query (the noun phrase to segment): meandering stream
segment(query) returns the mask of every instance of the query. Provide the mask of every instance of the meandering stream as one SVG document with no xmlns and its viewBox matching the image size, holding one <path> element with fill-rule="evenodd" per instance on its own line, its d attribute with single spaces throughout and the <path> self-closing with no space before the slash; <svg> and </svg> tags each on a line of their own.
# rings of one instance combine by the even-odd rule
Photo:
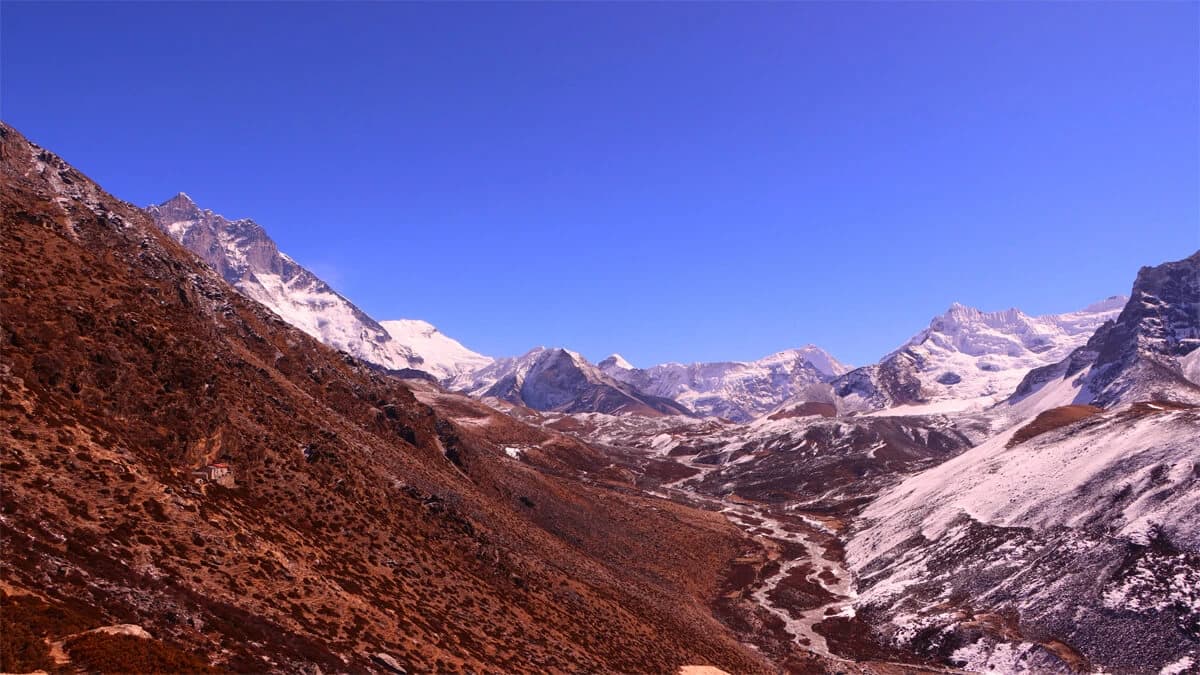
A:
<svg viewBox="0 0 1200 675">
<path fill-rule="evenodd" d="M 734 498 L 720 498 L 698 493 L 688 484 L 699 479 L 719 466 L 693 463 L 684 459 L 683 464 L 699 470 L 700 474 L 666 484 L 656 493 L 664 498 L 673 496 L 704 505 L 725 515 L 728 520 L 749 534 L 763 541 L 778 566 L 769 576 L 758 578 L 749 595 L 755 602 L 783 621 L 785 629 L 797 644 L 824 657 L 837 660 L 844 660 L 830 651 L 825 637 L 815 631 L 815 625 L 835 615 L 852 616 L 855 594 L 851 575 L 840 560 L 820 543 L 821 535 L 834 536 L 820 521 L 777 505 L 762 504 Z M 804 566 L 810 568 L 803 580 L 827 592 L 834 600 L 807 609 L 789 606 L 786 593 L 776 592 L 795 569 Z M 805 555 L 787 557 L 783 551 L 799 546 Z"/>
</svg>

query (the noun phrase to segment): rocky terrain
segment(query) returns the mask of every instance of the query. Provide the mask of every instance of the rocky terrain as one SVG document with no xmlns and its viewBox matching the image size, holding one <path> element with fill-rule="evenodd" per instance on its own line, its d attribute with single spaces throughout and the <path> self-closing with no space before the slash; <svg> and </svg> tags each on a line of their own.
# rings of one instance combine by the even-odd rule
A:
<svg viewBox="0 0 1200 675">
<path fill-rule="evenodd" d="M 853 578 L 845 566 L 842 533 L 871 495 L 921 467 L 932 466 L 966 448 L 968 442 L 943 420 L 869 419 L 833 421 L 820 415 L 780 417 L 778 421 L 753 426 L 693 417 L 544 412 L 509 404 L 494 408 L 450 393 L 432 384 L 414 384 L 416 397 L 464 427 L 492 433 L 511 426 L 513 419 L 582 441 L 577 446 L 547 445 L 512 436 L 503 450 L 516 460 L 546 472 L 595 484 L 625 495 L 649 495 L 722 515 L 750 538 L 725 577 L 713 611 L 727 628 L 788 672 L 886 673 L 936 671 L 942 668 L 935 661 L 888 647 L 875 639 L 866 626 L 853 620 Z"/>
<path fill-rule="evenodd" d="M 967 452 L 883 492 L 863 513 L 847 553 L 859 583 L 859 610 L 892 644 L 973 670 L 1028 671 L 1103 668 L 1126 672 L 1146 672 L 1200 661 L 1200 466 L 1197 462 L 1200 445 L 1200 387 L 1185 374 L 1184 363 L 1200 344 L 1200 253 L 1183 260 L 1140 270 L 1123 311 L 1062 362 L 1031 372 L 1010 399 L 984 413 L 999 431 Z"/>
</svg>

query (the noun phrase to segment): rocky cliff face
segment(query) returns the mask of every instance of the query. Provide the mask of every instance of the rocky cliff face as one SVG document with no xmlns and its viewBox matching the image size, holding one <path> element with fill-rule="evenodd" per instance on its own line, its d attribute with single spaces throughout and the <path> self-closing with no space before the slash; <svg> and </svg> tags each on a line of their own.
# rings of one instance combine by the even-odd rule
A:
<svg viewBox="0 0 1200 675">
<path fill-rule="evenodd" d="M 1085 344 L 1057 363 L 1032 371 L 1021 382 L 1009 404 L 1015 405 L 1053 389 L 1054 404 L 1088 403 L 1106 407 L 1141 400 L 1161 399 L 1200 404 L 1200 385 L 1196 382 L 1193 367 L 1195 353 L 1200 345 L 1200 251 L 1185 259 L 1139 270 L 1130 298 L 1116 318 L 1098 329 Z"/>
</svg>

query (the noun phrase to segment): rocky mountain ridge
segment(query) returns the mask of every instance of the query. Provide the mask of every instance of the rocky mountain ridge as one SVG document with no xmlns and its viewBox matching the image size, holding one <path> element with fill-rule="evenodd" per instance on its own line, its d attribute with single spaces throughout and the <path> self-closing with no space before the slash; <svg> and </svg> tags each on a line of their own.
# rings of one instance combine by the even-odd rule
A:
<svg viewBox="0 0 1200 675">
<path fill-rule="evenodd" d="M 1055 404 L 1075 403 L 1100 405 L 1105 407 L 1142 400 L 1160 399 L 1200 404 L 1200 374 L 1195 367 L 1197 349 L 1200 345 L 1200 251 L 1185 259 L 1139 270 L 1131 298 L 1114 320 L 1102 326 L 1081 346 L 1061 361 L 1032 371 L 1020 383 L 1009 403 L 1013 405 L 1052 389 Z"/>
</svg>

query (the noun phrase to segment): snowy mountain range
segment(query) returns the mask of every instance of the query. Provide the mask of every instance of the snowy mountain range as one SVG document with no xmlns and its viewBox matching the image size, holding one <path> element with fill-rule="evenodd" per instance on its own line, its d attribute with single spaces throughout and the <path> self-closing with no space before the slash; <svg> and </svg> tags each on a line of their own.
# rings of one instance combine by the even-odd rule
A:
<svg viewBox="0 0 1200 675">
<path fill-rule="evenodd" d="M 846 412 L 891 409 L 905 413 L 965 411 L 982 409 L 1009 397 L 1030 370 L 1056 363 L 1084 344 L 1103 323 L 1116 318 L 1128 299 L 1117 295 L 1075 312 L 1032 317 L 1016 309 L 988 313 L 955 303 L 943 314 L 934 318 L 928 326 L 878 363 L 845 373 L 832 382 L 841 409 Z"/>
<path fill-rule="evenodd" d="M 810 393 L 814 385 L 821 385 L 851 370 L 814 344 L 800 348 L 783 351 L 752 362 L 666 363 L 643 369 L 636 368 L 616 353 L 599 363 L 600 370 L 606 374 L 652 395 L 673 399 L 699 415 L 721 417 L 736 421 L 745 421 L 770 412 L 789 400 L 796 398 L 820 398 L 818 394 Z"/>
<path fill-rule="evenodd" d="M 840 413 L 883 411 L 906 414 L 980 411 L 1007 399 L 1020 385 L 1026 393 L 1052 378 L 1076 373 L 1095 348 L 1080 351 L 1106 321 L 1115 320 L 1127 303 L 1124 297 L 1113 297 L 1075 312 L 1031 317 L 1016 308 L 992 313 L 956 304 L 880 362 L 852 370 L 815 345 L 783 351 L 751 362 L 667 363 L 639 369 L 616 353 L 595 365 L 570 350 L 538 348 L 520 357 L 495 359 L 472 351 L 421 320 L 377 321 L 280 250 L 260 225 L 249 219 L 229 220 L 197 205 L 182 192 L 166 202 L 147 208 L 158 226 L 206 262 L 241 293 L 269 307 L 288 322 L 330 346 L 390 371 L 425 371 L 451 389 L 543 410 L 713 416 L 741 422 L 805 403 L 835 404 Z M 1167 368 L 1200 370 L 1200 360 L 1193 358 Z M 1137 362 L 1148 368 L 1154 359 L 1141 359 Z M 1182 320 L 1168 316 L 1168 328 Z M 1071 363 L 1052 370 L 1070 356 Z"/>
<path fill-rule="evenodd" d="M 207 209 L 202 209 L 186 194 L 181 192 L 167 201 L 147 208 L 157 225 L 212 267 L 238 291 L 268 307 L 289 323 L 330 346 L 389 370 L 417 369 L 441 378 L 487 365 L 492 360 L 467 349 L 426 322 L 410 320 L 377 322 L 311 272 L 280 251 L 262 227 L 250 219 L 229 220 Z"/>
<path fill-rule="evenodd" d="M 230 220 L 198 205 L 187 195 L 182 192 L 164 203 L 147 208 L 158 226 L 210 265 L 238 291 L 275 311 L 281 318 L 332 347 L 391 371 L 420 370 L 452 388 L 544 410 L 581 410 L 646 414 L 718 415 L 743 420 L 769 411 L 809 385 L 826 382 L 847 369 L 828 354 L 813 346 L 782 352 L 751 363 L 665 364 L 642 372 L 614 358 L 597 367 L 570 350 L 538 348 L 520 357 L 494 359 L 472 351 L 425 321 L 411 319 L 376 321 L 311 272 L 280 251 L 264 229 L 251 219 Z"/>
<path fill-rule="evenodd" d="M 495 398 L 544 411 L 573 412 L 600 412 L 613 414 L 670 415 L 690 415 L 688 408 L 671 399 L 647 394 L 630 385 L 612 378 L 579 354 L 565 349 L 539 347 L 519 357 L 497 359 L 491 364 L 477 371 L 461 374 L 447 382 L 449 387 L 480 398 Z"/>
</svg>

